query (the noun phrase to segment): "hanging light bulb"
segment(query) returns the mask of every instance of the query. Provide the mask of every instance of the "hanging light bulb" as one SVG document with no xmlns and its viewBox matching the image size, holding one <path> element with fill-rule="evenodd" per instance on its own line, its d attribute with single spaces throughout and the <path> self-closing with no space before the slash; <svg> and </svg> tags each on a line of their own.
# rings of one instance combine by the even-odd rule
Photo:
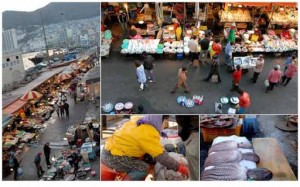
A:
<svg viewBox="0 0 300 187">
<path fill-rule="evenodd" d="M 241 8 L 242 8 L 242 5 L 239 4 L 238 7 Z"/>
<path fill-rule="evenodd" d="M 284 8 L 282 7 L 278 10 L 283 11 L 284 11 Z"/>
</svg>

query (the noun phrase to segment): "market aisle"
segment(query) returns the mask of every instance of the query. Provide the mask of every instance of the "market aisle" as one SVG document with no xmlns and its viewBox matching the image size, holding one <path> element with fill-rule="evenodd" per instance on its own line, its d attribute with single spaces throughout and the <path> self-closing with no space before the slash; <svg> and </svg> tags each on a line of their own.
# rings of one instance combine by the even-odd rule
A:
<svg viewBox="0 0 300 187">
<path fill-rule="evenodd" d="M 30 147 L 25 147 L 24 149 L 23 160 L 21 166 L 24 171 L 24 175 L 18 180 L 38 180 L 34 163 L 33 162 L 35 155 L 39 152 L 43 152 L 44 143 L 49 142 L 54 142 L 56 143 L 64 141 L 65 135 L 68 127 L 75 124 L 84 122 L 85 117 L 87 112 L 91 113 L 95 113 L 97 111 L 91 111 L 95 106 L 88 101 L 84 101 L 78 102 L 75 106 L 73 99 L 68 96 L 68 102 L 70 106 L 69 108 L 70 112 L 70 117 L 68 120 L 66 117 L 62 118 L 58 118 L 56 112 L 53 112 L 50 119 L 43 124 L 47 126 L 44 133 L 40 135 L 38 143 L 34 144 Z M 91 162 L 92 164 L 92 168 L 99 174 L 99 157 L 96 157 L 96 160 Z M 61 146 L 56 148 L 52 147 L 51 157 L 55 155 L 59 155 Z M 46 169 L 46 164 L 44 155 L 43 153 L 41 165 L 44 170 Z M 97 176 L 90 179 L 92 180 L 99 180 L 99 175 L 95 175 Z M 13 176 L 11 175 L 4 180 L 12 180 Z M 99 116 L 99 114 L 94 114 L 95 116 Z"/>
<path fill-rule="evenodd" d="M 195 68 L 191 66 L 188 68 L 187 83 L 191 90 L 191 94 L 185 94 L 181 88 L 175 95 L 170 94 L 171 89 L 176 85 L 178 68 L 189 65 L 187 59 L 180 60 L 170 59 L 166 56 L 154 56 L 155 60 L 154 73 L 157 79 L 157 83 L 149 83 L 149 87 L 143 92 L 139 92 L 138 85 L 135 74 L 135 69 L 133 64 L 134 60 L 139 59 L 139 55 L 134 55 L 124 56 L 117 52 L 112 51 L 109 57 L 102 60 L 102 105 L 110 102 L 112 103 L 132 101 L 135 107 L 141 104 L 144 106 L 145 113 L 160 114 L 158 113 L 194 114 L 208 114 L 215 113 L 214 108 L 214 102 L 220 102 L 220 97 L 227 96 L 237 96 L 238 94 L 230 91 L 232 83 L 231 73 L 227 72 L 224 63 L 224 54 L 222 54 L 219 68 L 222 83 L 218 84 L 214 84 L 202 81 L 209 73 L 210 65 L 208 64 Z M 250 93 L 251 99 L 251 106 L 247 108 L 246 113 L 271 114 L 292 114 L 297 113 L 297 102 L 298 86 L 297 73 L 286 88 L 281 84 L 268 94 L 265 93 L 266 88 L 264 82 L 270 71 L 275 65 L 274 61 L 277 59 L 283 62 L 287 57 L 275 57 L 270 54 L 265 57 L 265 65 L 263 71 L 260 75 L 256 84 L 253 84 L 250 79 L 254 73 L 250 69 L 248 73 L 244 73 L 239 87 Z M 178 96 L 183 95 L 191 98 L 194 94 L 199 95 L 204 95 L 204 103 L 200 106 L 196 106 L 192 108 L 183 107 L 177 104 L 176 100 Z M 281 71 L 285 67 L 281 64 Z M 223 114 L 228 112 L 224 109 Z"/>
</svg>

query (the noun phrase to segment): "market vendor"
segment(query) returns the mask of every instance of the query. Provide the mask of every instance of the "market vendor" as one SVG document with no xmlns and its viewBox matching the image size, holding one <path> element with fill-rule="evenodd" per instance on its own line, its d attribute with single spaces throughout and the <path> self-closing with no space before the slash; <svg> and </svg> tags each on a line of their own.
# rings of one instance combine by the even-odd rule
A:
<svg viewBox="0 0 300 187">
<path fill-rule="evenodd" d="M 250 40 L 255 42 L 260 41 L 264 40 L 263 39 L 262 32 L 256 27 L 254 28 L 254 32 L 252 35 L 251 33 Z"/>
<path fill-rule="evenodd" d="M 283 29 L 281 33 L 280 32 L 281 39 L 285 39 L 286 40 L 292 39 L 292 38 L 291 34 L 289 30 L 289 26 L 287 25 L 283 25 Z"/>
<path fill-rule="evenodd" d="M 143 39 L 143 37 L 139 34 L 138 33 L 136 29 L 134 28 L 136 27 L 132 28 L 131 29 L 129 32 L 129 38 L 132 39 Z"/>
<path fill-rule="evenodd" d="M 229 31 L 228 38 L 228 42 L 234 42 L 235 43 L 236 36 L 235 38 L 236 30 L 236 25 L 237 24 L 233 23 L 232 24 Z"/>
<path fill-rule="evenodd" d="M 187 166 L 180 163 L 171 158 L 164 148 L 160 142 L 160 137 L 163 129 L 167 127 L 167 122 L 168 116 L 158 115 L 150 115 L 137 119 L 128 121 L 110 137 L 107 140 L 101 155 L 102 163 L 106 165 L 106 166 L 119 172 L 122 172 L 127 174 L 123 180 L 144 180 L 148 174 L 151 166 L 142 158 L 147 154 L 151 156 L 156 161 L 167 167 L 168 169 L 180 172 L 183 175 L 188 176 L 189 172 Z M 106 173 L 101 172 L 102 176 Z"/>
</svg>

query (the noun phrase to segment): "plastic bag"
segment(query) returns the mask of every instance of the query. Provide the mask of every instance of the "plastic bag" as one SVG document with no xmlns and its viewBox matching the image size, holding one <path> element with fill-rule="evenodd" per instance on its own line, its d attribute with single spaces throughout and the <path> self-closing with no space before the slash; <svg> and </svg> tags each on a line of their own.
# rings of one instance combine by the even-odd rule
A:
<svg viewBox="0 0 300 187">
<path fill-rule="evenodd" d="M 266 87 L 269 87 L 270 83 L 269 85 L 269 80 L 265 80 L 264 83 Z"/>
<path fill-rule="evenodd" d="M 17 170 L 17 172 L 18 176 L 22 176 L 23 174 L 23 170 L 20 166 Z"/>
<path fill-rule="evenodd" d="M 143 90 L 144 88 L 144 84 L 142 82 L 140 85 L 140 89 Z"/>
<path fill-rule="evenodd" d="M 214 83 L 218 83 L 218 75 L 212 75 L 211 82 Z"/>
</svg>

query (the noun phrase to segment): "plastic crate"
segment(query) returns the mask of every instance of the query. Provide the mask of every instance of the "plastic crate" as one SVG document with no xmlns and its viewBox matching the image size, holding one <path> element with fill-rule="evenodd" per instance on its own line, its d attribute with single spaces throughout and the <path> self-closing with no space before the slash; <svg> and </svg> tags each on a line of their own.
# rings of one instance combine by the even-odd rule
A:
<svg viewBox="0 0 300 187">
<path fill-rule="evenodd" d="M 237 125 L 236 128 L 228 128 L 230 129 L 224 128 L 201 128 L 202 130 L 203 135 L 203 139 L 205 143 L 209 143 L 213 141 L 216 137 L 221 136 L 229 136 L 233 135 L 240 136 L 241 129 L 242 127 L 241 125 Z"/>
</svg>

